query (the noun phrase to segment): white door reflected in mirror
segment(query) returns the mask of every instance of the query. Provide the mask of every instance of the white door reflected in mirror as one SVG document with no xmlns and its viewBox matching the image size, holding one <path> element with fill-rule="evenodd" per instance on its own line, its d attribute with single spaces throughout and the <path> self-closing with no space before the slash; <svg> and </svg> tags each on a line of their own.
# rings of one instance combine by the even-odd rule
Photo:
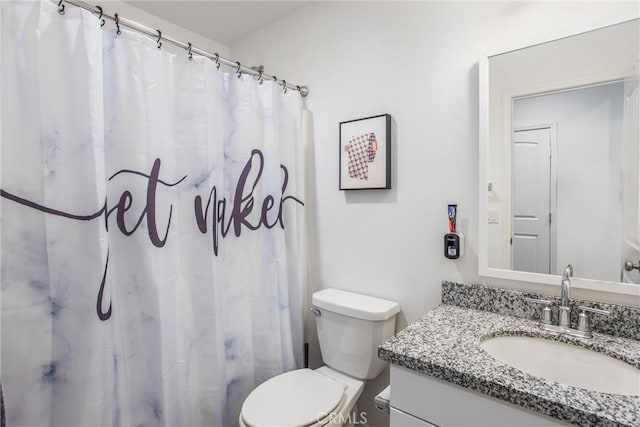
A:
<svg viewBox="0 0 640 427">
<path fill-rule="evenodd" d="M 556 243 L 555 235 L 552 239 L 552 219 L 555 224 L 555 205 L 552 201 L 555 197 L 556 180 L 551 178 L 555 175 L 555 155 L 552 150 L 552 126 L 542 126 L 516 129 L 513 138 L 513 198 L 505 198 L 504 210 L 510 210 L 512 205 L 513 234 L 510 240 L 512 259 L 510 265 L 514 270 L 548 274 L 555 273 L 555 257 L 551 254 L 555 251 Z M 504 252 L 509 253 L 508 249 Z"/>
</svg>

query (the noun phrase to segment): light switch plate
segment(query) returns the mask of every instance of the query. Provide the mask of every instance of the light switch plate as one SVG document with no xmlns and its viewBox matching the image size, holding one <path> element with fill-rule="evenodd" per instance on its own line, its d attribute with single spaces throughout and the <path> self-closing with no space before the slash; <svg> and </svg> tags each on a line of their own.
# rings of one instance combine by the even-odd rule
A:
<svg viewBox="0 0 640 427">
<path fill-rule="evenodd" d="M 488 223 L 491 224 L 499 224 L 499 209 L 497 208 L 489 208 L 488 211 Z"/>
</svg>

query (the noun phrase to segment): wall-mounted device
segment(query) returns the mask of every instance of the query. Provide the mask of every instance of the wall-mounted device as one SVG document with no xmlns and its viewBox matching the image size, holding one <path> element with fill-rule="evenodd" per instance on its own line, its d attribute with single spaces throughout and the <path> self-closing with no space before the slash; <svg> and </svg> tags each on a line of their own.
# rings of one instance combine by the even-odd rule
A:
<svg viewBox="0 0 640 427">
<path fill-rule="evenodd" d="M 445 234 L 444 239 L 444 254 L 447 259 L 458 259 L 464 255 L 464 235 L 456 230 L 457 209 L 457 205 L 448 205 L 449 233 Z"/>
<path fill-rule="evenodd" d="M 454 233 L 449 233 L 445 234 L 444 239 L 444 253 L 446 258 L 451 259 L 458 259 L 463 255 L 464 251 L 464 235 L 458 231 Z"/>
</svg>

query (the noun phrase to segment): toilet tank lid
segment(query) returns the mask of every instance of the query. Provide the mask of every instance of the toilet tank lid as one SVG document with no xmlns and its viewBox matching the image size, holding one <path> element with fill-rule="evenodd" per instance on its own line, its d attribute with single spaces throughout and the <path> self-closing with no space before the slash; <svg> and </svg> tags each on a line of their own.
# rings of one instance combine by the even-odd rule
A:
<svg viewBox="0 0 640 427">
<path fill-rule="evenodd" d="M 361 319 L 374 321 L 387 320 L 399 312 L 400 306 L 398 303 L 379 298 L 331 288 L 328 288 L 314 293 L 312 297 L 312 303 L 315 307 L 343 315 Z"/>
</svg>

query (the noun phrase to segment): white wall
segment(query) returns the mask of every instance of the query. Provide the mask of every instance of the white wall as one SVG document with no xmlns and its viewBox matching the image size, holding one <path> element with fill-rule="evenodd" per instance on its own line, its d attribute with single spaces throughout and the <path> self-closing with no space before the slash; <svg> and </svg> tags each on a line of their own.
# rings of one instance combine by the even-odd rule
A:
<svg viewBox="0 0 640 427">
<path fill-rule="evenodd" d="M 151 28 L 158 29 L 164 34 L 182 42 L 191 42 L 192 45 L 214 53 L 216 52 L 224 57 L 229 57 L 229 47 L 193 32 L 188 29 L 169 22 L 157 16 L 144 11 L 119 0 L 83 0 L 87 3 L 94 5 L 100 5 L 106 14 L 112 15 L 117 12 L 120 17 L 132 20 Z M 162 48 L 174 53 L 187 55 L 185 51 L 169 44 L 165 43 Z M 106 25 L 112 25 L 109 20 Z M 65 7 L 73 7 L 69 5 Z"/>
<path fill-rule="evenodd" d="M 439 304 L 441 280 L 484 281 L 477 276 L 478 144 L 478 57 L 575 33 L 639 16 L 637 2 L 486 2 L 330 2 L 311 5 L 230 47 L 233 57 L 242 62 L 265 64 L 266 71 L 295 83 L 308 85 L 311 91 L 307 103 L 314 116 L 315 145 L 314 156 L 315 200 L 306 199 L 311 218 L 312 270 L 312 289 L 335 287 L 399 301 L 402 307 L 399 328 Z M 338 190 L 338 123 L 342 121 L 390 112 L 394 121 L 393 190 L 346 192 Z M 443 235 L 447 230 L 447 203 L 458 203 L 460 227 L 467 237 L 466 254 L 460 261 L 450 261 L 443 257 Z M 388 421 L 371 406 L 372 396 L 386 384 L 387 375 L 367 386 L 359 405 L 369 412 L 370 425 L 385 425 Z M 490 280 L 491 284 L 559 293 L 557 287 Z M 317 343 L 312 341 L 314 359 L 317 363 Z M 606 295 L 589 295 L 606 300 Z"/>
<path fill-rule="evenodd" d="M 581 277 L 619 282 L 622 263 L 622 216 L 623 212 L 622 193 L 623 189 L 622 162 L 622 123 L 624 96 L 624 83 L 622 82 L 516 100 L 514 104 L 514 128 L 557 123 L 557 230 L 557 275 L 569 263 Z"/>
</svg>

